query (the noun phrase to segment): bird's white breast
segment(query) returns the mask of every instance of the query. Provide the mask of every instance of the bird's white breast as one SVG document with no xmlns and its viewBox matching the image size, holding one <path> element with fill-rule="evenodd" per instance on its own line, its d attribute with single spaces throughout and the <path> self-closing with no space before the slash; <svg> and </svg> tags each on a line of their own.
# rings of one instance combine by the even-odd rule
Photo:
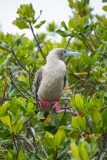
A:
<svg viewBox="0 0 107 160">
<path fill-rule="evenodd" d="M 40 87 L 39 86 L 38 95 L 39 99 L 47 100 L 47 101 L 51 102 L 55 101 L 59 101 L 59 100 L 61 97 L 62 92 L 64 84 L 64 78 L 66 71 L 66 67 L 63 61 L 60 60 L 60 62 L 59 60 L 57 64 L 57 61 L 55 65 L 55 63 L 51 64 L 53 63 L 47 64 L 48 65 L 44 66 L 43 71 L 43 75 Z"/>
</svg>

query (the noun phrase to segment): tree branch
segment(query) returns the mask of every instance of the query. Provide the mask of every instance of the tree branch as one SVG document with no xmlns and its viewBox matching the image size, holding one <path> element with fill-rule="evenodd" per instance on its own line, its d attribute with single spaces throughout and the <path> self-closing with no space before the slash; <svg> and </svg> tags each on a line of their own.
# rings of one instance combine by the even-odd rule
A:
<svg viewBox="0 0 107 160">
<path fill-rule="evenodd" d="M 65 49 L 67 49 L 69 44 L 71 40 L 71 37 L 70 37 L 66 46 Z"/>
<path fill-rule="evenodd" d="M 91 34 L 89 34 L 90 39 L 92 42 L 95 48 L 96 50 L 97 48 L 97 47 L 92 38 Z"/>
<path fill-rule="evenodd" d="M 23 69 L 28 72 L 27 70 L 18 59 L 13 49 L 11 49 L 11 51 L 13 54 L 16 60 L 21 67 Z"/>
<path fill-rule="evenodd" d="M 73 73 L 74 76 L 78 79 L 82 81 L 88 85 L 86 86 L 91 86 L 89 87 L 93 88 L 93 84 L 92 86 L 88 81 L 87 83 L 86 79 L 83 79 L 79 76 L 75 75 L 75 74 L 71 69 L 67 67 L 68 70 L 72 73 Z M 97 90 L 95 91 L 100 92 L 98 89 L 94 88 L 94 90 Z"/>
<path fill-rule="evenodd" d="M 88 49 L 93 52 L 93 50 L 91 46 L 85 41 L 83 41 L 83 42 Z"/>
<path fill-rule="evenodd" d="M 85 116 L 86 121 L 91 133 L 93 133 L 92 129 L 89 122 L 87 117 Z"/>
<path fill-rule="evenodd" d="M 35 156 L 38 160 L 42 160 L 41 159 L 37 154 L 36 155 L 35 148 L 32 144 L 24 135 L 20 134 L 20 137 L 26 145 L 27 148 L 25 149 L 27 150 L 35 155 Z"/>
<path fill-rule="evenodd" d="M 17 145 L 15 141 L 15 137 L 14 133 L 12 133 L 13 141 L 14 145 L 16 149 L 16 160 L 17 160 L 19 152 L 18 146 Z"/>
<path fill-rule="evenodd" d="M 45 61 L 46 61 L 46 59 L 44 55 L 40 45 L 38 40 L 34 33 L 33 27 L 32 26 L 30 22 L 30 28 L 32 32 L 34 38 L 36 42 L 41 53 Z"/>
<path fill-rule="evenodd" d="M 96 79 L 93 86 L 93 87 L 90 91 L 86 96 L 86 98 L 93 92 L 97 83 Z"/>
<path fill-rule="evenodd" d="M 24 98 L 28 100 L 28 99 L 20 90 L 16 84 L 13 80 L 12 77 L 8 71 L 8 75 L 11 81 L 20 93 Z"/>
</svg>

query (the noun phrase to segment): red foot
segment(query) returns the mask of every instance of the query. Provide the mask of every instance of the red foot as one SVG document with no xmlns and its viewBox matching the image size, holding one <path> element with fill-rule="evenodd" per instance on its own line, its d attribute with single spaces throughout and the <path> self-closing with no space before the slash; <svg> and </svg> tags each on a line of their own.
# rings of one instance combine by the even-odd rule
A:
<svg viewBox="0 0 107 160">
<path fill-rule="evenodd" d="M 43 107 L 49 107 L 50 106 L 49 102 L 48 102 L 44 100 L 40 100 L 40 105 Z"/>
<path fill-rule="evenodd" d="M 58 112 L 59 110 L 60 112 L 61 108 L 58 103 L 59 102 L 55 101 L 52 103 L 54 107 L 54 109 L 55 107 Z"/>
</svg>

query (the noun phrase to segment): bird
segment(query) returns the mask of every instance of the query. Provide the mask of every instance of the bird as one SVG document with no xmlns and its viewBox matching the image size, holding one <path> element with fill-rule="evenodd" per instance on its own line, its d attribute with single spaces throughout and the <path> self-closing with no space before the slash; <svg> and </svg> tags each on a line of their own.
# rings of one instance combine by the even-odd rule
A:
<svg viewBox="0 0 107 160">
<path fill-rule="evenodd" d="M 64 58 L 68 56 L 72 57 L 80 55 L 79 54 L 79 52 L 70 52 L 68 51 L 64 48 L 55 48 L 49 53 L 46 59 L 46 64 L 45 66 L 41 66 L 37 71 L 35 75 L 33 86 L 33 90 L 34 96 L 36 100 L 39 107 L 38 107 L 40 112 L 43 112 L 44 114 L 45 119 L 53 107 L 58 111 L 62 110 L 59 104 L 60 99 L 63 91 L 63 89 L 66 83 L 66 66 L 64 62 Z"/>
</svg>

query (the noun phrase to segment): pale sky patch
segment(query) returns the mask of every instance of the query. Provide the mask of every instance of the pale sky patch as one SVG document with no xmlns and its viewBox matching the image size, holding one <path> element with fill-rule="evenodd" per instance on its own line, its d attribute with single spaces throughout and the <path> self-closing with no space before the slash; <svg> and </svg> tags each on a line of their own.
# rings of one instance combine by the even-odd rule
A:
<svg viewBox="0 0 107 160">
<path fill-rule="evenodd" d="M 6 33 L 8 32 L 13 34 L 17 33 L 21 34 L 26 33 L 26 36 L 30 37 L 28 38 L 32 38 L 32 36 L 31 31 L 27 29 L 28 30 L 20 30 L 15 26 L 12 23 L 13 19 L 14 21 L 18 15 L 16 13 L 17 9 L 19 8 L 21 4 L 27 4 L 32 3 L 34 8 L 36 12 L 36 18 L 39 14 L 39 11 L 42 10 L 43 10 L 43 12 L 41 16 L 40 20 L 46 20 L 46 24 L 44 25 L 39 29 L 39 32 L 43 31 L 44 32 L 48 23 L 54 21 L 60 25 L 61 21 L 65 21 L 66 23 L 69 19 L 70 14 L 71 16 L 71 10 L 68 5 L 68 1 L 66 0 L 16 0 L 0 0 L 0 23 L 2 27 L 2 31 Z M 92 0 L 90 1 L 90 5 L 93 9 L 94 7 L 94 13 L 96 13 L 100 15 L 105 14 L 107 13 L 102 10 L 102 5 L 103 7 L 106 3 L 102 3 L 102 1 L 100 0 Z M 35 32 L 38 32 L 38 30 L 35 29 Z M 38 21 L 39 23 L 39 20 Z"/>
</svg>

